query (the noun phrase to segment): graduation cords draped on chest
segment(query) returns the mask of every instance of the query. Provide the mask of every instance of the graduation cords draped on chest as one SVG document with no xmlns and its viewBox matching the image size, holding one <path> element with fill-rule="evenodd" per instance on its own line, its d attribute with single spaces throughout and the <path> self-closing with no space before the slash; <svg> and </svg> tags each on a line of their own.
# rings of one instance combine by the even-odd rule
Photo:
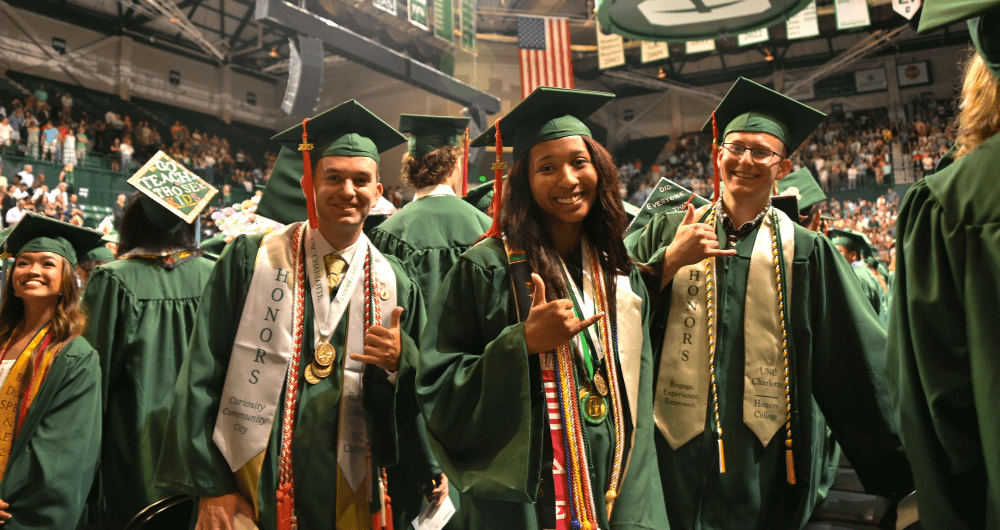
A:
<svg viewBox="0 0 1000 530">
<path fill-rule="evenodd" d="M 766 447 L 781 426 L 786 428 L 786 462 L 788 483 L 795 484 L 794 462 L 792 454 L 792 409 L 791 376 L 792 349 L 790 315 L 791 270 L 787 266 L 794 258 L 794 224 L 785 214 L 769 205 L 753 244 L 744 303 L 744 378 L 743 421 Z M 720 472 L 725 473 L 725 459 L 716 370 L 720 322 L 718 314 L 719 288 L 715 258 L 680 268 L 672 280 L 670 312 L 660 358 L 654 400 L 655 424 L 674 450 L 704 431 L 707 413 L 712 413 L 718 443 Z M 722 200 L 699 209 L 695 216 L 715 228 Z"/>
<path fill-rule="evenodd" d="M 351 444 L 338 444 L 338 474 L 353 495 L 352 503 L 363 506 L 355 511 L 373 522 L 392 520 L 385 507 L 385 473 L 371 478 L 371 463 L 361 402 L 363 364 L 350 358 L 347 352 L 362 352 L 368 326 L 376 324 L 388 325 L 389 314 L 396 304 L 396 281 L 391 267 L 362 234 L 352 263 L 332 303 L 327 296 L 325 271 L 319 265 L 324 257 L 315 250 L 321 234 L 297 223 L 265 235 L 258 252 L 253 276 L 234 344 L 213 437 L 234 472 L 259 455 L 267 446 L 281 391 L 285 390 L 279 452 L 277 521 L 279 529 L 296 528 L 291 451 L 295 414 L 300 393 L 299 368 L 303 340 L 311 340 L 318 345 L 330 337 L 346 311 L 348 318 L 348 329 L 362 332 L 347 334 L 340 404 L 338 439 L 351 440 Z M 367 509 L 372 478 L 378 480 L 383 510 L 371 520 Z M 314 321 L 312 339 L 304 339 L 305 298 L 307 290 L 311 293 Z M 338 487 L 338 514 L 344 492 Z M 251 417 L 234 405 L 254 411 Z"/>
<path fill-rule="evenodd" d="M 641 317 L 641 300 L 631 291 L 627 277 L 608 277 L 584 240 L 583 245 L 584 293 L 593 293 L 593 305 L 586 303 L 591 298 L 578 292 L 567 272 L 563 280 L 575 291 L 574 304 L 579 318 L 584 319 L 598 311 L 605 313 L 589 337 L 578 337 L 553 351 L 539 353 L 537 357 L 541 370 L 553 454 L 552 471 L 556 529 L 569 529 L 571 521 L 574 527 L 598 529 L 598 524 L 589 469 L 593 464 L 589 454 L 584 421 L 606 421 L 602 413 L 598 419 L 589 407 L 603 402 L 614 428 L 614 452 L 604 499 L 609 519 L 629 465 L 632 449 L 625 454 L 625 423 L 623 398 L 628 400 L 631 425 L 635 425 L 642 340 Z M 510 247 L 504 242 L 519 322 L 526 321 L 531 305 L 530 284 L 531 271 L 524 252 Z M 582 357 L 588 350 L 587 342 L 596 350 L 594 375 L 586 374 L 582 383 L 576 370 L 573 349 Z M 617 300 L 608 300 L 606 281 L 617 281 Z M 603 377 L 610 403 L 606 402 L 598 386 L 597 377 Z M 608 308 L 614 302 L 618 317 L 614 323 Z"/>
</svg>

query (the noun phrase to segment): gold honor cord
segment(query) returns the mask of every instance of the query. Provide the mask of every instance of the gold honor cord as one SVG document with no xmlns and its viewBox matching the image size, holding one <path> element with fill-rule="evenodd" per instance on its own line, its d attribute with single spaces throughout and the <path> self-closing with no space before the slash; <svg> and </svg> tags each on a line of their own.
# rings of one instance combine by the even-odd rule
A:
<svg viewBox="0 0 1000 530">
<path fill-rule="evenodd" d="M 709 362 L 712 399 L 718 442 L 720 473 L 726 472 L 720 415 L 717 384 L 715 370 L 715 357 L 717 348 L 714 330 L 715 301 L 714 296 L 714 258 L 709 258 L 706 262 L 706 298 L 707 328 L 709 351 Z M 712 209 L 707 223 L 715 229 L 717 211 L 721 206 L 721 198 Z"/>
<path fill-rule="evenodd" d="M 772 209 L 773 226 L 771 231 L 772 251 L 775 269 L 775 279 L 778 295 L 779 316 L 782 332 L 782 352 L 784 376 L 784 392 L 786 407 L 786 477 L 789 484 L 796 484 L 794 467 L 792 429 L 792 409 L 790 387 L 790 367 L 788 341 L 788 333 L 790 329 L 789 315 L 785 310 L 785 305 L 787 293 L 787 281 L 786 266 L 781 241 L 778 235 L 778 228 L 779 218 L 777 212 Z"/>
</svg>

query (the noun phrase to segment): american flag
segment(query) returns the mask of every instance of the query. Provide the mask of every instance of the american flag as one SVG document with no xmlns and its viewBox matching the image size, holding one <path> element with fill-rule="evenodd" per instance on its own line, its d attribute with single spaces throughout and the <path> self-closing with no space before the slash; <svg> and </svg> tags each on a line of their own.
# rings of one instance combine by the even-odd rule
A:
<svg viewBox="0 0 1000 530">
<path fill-rule="evenodd" d="M 568 18 L 558 18 L 518 16 L 518 36 L 519 58 L 522 92 L 522 99 L 532 92 L 537 86 L 547 86 L 561 88 L 574 88 L 569 26 Z"/>
</svg>

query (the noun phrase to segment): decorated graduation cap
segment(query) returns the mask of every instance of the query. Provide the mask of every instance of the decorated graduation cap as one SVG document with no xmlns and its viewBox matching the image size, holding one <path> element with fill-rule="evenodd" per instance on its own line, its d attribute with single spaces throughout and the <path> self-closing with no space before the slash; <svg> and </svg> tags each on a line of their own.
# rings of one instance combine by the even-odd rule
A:
<svg viewBox="0 0 1000 530">
<path fill-rule="evenodd" d="M 702 132 L 713 135 L 714 186 L 713 202 L 718 198 L 720 191 L 720 176 L 717 162 L 717 150 L 728 134 L 734 132 L 759 132 L 771 134 L 783 142 L 787 149 L 786 155 L 790 156 L 806 139 L 825 118 L 826 114 L 741 76 L 730 89 L 703 127 Z"/>
<path fill-rule="evenodd" d="M 802 168 L 797 171 L 790 173 L 782 180 L 776 181 L 777 195 L 796 195 L 798 198 L 798 210 L 807 210 L 816 204 L 827 200 L 828 198 L 807 168 Z"/>
<path fill-rule="evenodd" d="M 411 134 L 408 143 L 408 151 L 411 156 L 418 159 L 439 148 L 446 146 L 457 146 L 463 148 L 462 160 L 463 174 L 461 193 L 463 197 L 467 194 L 467 181 L 469 138 L 469 117 L 455 117 L 402 114 L 400 120 L 399 132 Z"/>
<path fill-rule="evenodd" d="M 184 223 L 191 224 L 205 207 L 218 190 L 162 151 L 159 151 L 126 181 L 141 193 L 140 198 L 146 217 L 156 226 L 168 231 L 174 231 Z"/>
<path fill-rule="evenodd" d="M 27 213 L 10 232 L 7 236 L 5 242 L 6 251 L 15 256 L 30 252 L 51 252 L 63 257 L 74 267 L 78 262 L 78 257 L 83 256 L 100 242 L 102 236 L 100 232 L 66 223 L 40 215 L 32 213 Z"/>
<path fill-rule="evenodd" d="M 625 235 L 627 236 L 647 225 L 650 220 L 658 213 L 666 211 L 684 211 L 689 203 L 698 208 L 709 203 L 708 200 L 677 184 L 666 178 L 662 177 L 647 199 L 639 209 L 627 230 Z"/>
<path fill-rule="evenodd" d="M 257 208 L 257 213 L 271 219 L 287 224 L 308 219 L 311 229 L 318 226 L 313 189 L 313 162 L 327 156 L 351 156 L 368 157 L 379 163 L 379 154 L 406 141 L 404 136 L 355 100 L 349 100 L 280 133 L 270 139 L 283 145 Z M 310 191 L 304 194 L 303 189 Z"/>
<path fill-rule="evenodd" d="M 850 229 L 830 229 L 827 235 L 835 246 L 843 246 L 849 249 L 857 252 L 863 257 L 873 255 L 873 250 L 869 239 L 865 235 Z"/>
<path fill-rule="evenodd" d="M 972 41 L 987 67 L 994 76 L 1000 79 L 1000 0 L 924 0 L 919 22 L 918 33 L 925 34 L 961 21 L 967 20 Z"/>
<path fill-rule="evenodd" d="M 501 236 L 498 221 L 502 197 L 503 171 L 508 166 L 503 160 L 503 147 L 505 140 L 509 145 L 513 139 L 513 157 L 516 161 L 534 146 L 542 142 L 570 136 L 583 136 L 592 137 L 591 130 L 582 122 L 616 96 L 609 93 L 547 87 L 542 86 L 537 88 L 503 117 L 496 120 L 495 124 L 471 142 L 471 147 L 477 147 L 495 144 L 497 158 L 493 168 L 495 172 L 493 201 L 492 206 L 493 224 L 484 237 L 497 237 Z"/>
</svg>

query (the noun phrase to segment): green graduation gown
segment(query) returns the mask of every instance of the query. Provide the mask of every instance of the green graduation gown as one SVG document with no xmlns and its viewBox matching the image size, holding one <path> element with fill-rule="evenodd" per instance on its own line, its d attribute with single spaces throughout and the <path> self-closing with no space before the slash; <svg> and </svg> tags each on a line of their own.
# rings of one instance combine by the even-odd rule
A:
<svg viewBox="0 0 1000 530">
<path fill-rule="evenodd" d="M 1000 407 L 996 406 L 1000 385 L 1000 329 L 997 318 L 1000 296 L 997 274 L 1000 266 L 1000 189 L 996 182 L 996 162 L 1000 156 L 1000 135 L 994 135 L 973 151 L 945 169 L 912 185 L 901 206 L 897 222 L 897 261 L 893 310 L 891 314 L 888 375 L 897 393 L 895 406 L 907 455 L 913 468 L 922 528 L 955 530 L 1000 527 Z"/>
<path fill-rule="evenodd" d="M 882 289 L 881 285 L 873 273 L 863 261 L 858 261 L 851 264 L 852 270 L 863 292 L 864 296 L 875 311 L 884 327 L 888 327 L 888 314 L 889 310 L 888 295 L 886 291 Z"/>
<path fill-rule="evenodd" d="M 836 475 L 837 452 L 827 429 L 828 425 L 868 492 L 891 495 L 909 488 L 909 473 L 891 413 L 888 389 L 882 376 L 886 333 L 846 262 L 828 239 L 795 225 L 791 291 L 793 420 L 792 427 L 797 485 L 786 483 L 785 429 L 781 427 L 765 449 L 743 420 L 744 390 L 744 304 L 751 252 L 760 225 L 736 244 L 737 255 L 717 262 L 717 303 L 720 327 L 716 369 L 727 473 L 720 474 L 714 415 L 706 413 L 705 431 L 674 451 L 658 429 L 655 438 L 668 515 L 673 530 L 774 529 L 799 529 L 807 522 L 816 504 L 824 498 Z M 658 213 L 644 229 L 631 235 L 625 242 L 636 260 L 662 270 L 664 249 L 672 240 L 685 214 L 681 212 Z M 654 322 L 663 323 L 669 314 L 671 283 L 660 296 Z M 659 323 L 654 331 L 655 367 L 659 367 L 663 329 Z M 719 241 L 726 241 L 721 223 L 717 223 Z M 660 277 L 651 279 L 658 290 Z"/>
<path fill-rule="evenodd" d="M 168 495 L 154 487 L 154 476 L 177 375 L 185 358 L 199 303 L 212 267 L 211 260 L 195 256 L 170 269 L 154 262 L 141 259 L 120 259 L 97 268 L 92 274 L 83 298 L 90 315 L 88 330 L 85 336 L 98 352 L 101 361 L 102 391 L 105 407 L 100 475 L 102 527 L 109 529 L 121 529 L 141 510 Z"/>
<path fill-rule="evenodd" d="M 179 374 L 156 475 L 156 484 L 169 491 L 201 497 L 219 496 L 237 491 L 233 472 L 212 438 L 232 348 L 252 277 L 255 259 L 263 236 L 238 236 L 224 250 L 212 272 L 198 311 L 187 359 Z M 409 279 L 398 262 L 392 256 L 386 258 L 392 265 L 397 285 L 397 305 L 406 308 L 401 317 L 401 363 L 394 386 L 383 369 L 369 365 L 365 367 L 363 401 L 373 461 L 379 466 L 388 468 L 388 479 L 397 525 L 405 515 L 414 514 L 422 499 L 412 483 L 407 494 L 392 494 L 412 476 L 430 478 L 431 470 L 414 470 L 414 466 L 427 466 L 427 459 L 406 458 L 409 444 L 421 447 L 419 441 L 404 438 L 402 433 L 414 431 L 418 411 L 414 397 L 416 347 L 409 334 L 416 335 L 425 321 L 423 302 L 416 284 Z M 332 374 L 314 386 L 305 381 L 304 373 L 313 358 L 313 342 L 304 340 L 299 367 L 299 396 L 292 450 L 296 513 L 300 528 L 335 528 L 337 439 L 343 360 L 349 319 L 344 315 L 329 341 L 337 350 Z M 273 425 L 260 476 L 258 496 L 261 530 L 276 529 L 276 496 L 283 395 Z M 307 291 L 303 337 L 313 337 L 313 300 Z M 407 468 L 403 474 L 397 473 L 402 466 Z"/>
<path fill-rule="evenodd" d="M 429 310 L 429 324 L 423 333 L 417 389 L 434 453 L 454 487 L 462 492 L 462 509 L 471 513 L 470 528 L 501 528 L 538 529 L 535 502 L 553 502 L 538 497 L 543 461 L 543 444 L 549 444 L 545 400 L 539 373 L 532 369 L 524 338 L 524 324 L 518 322 L 505 251 L 500 241 L 491 237 L 466 252 L 445 279 L 439 294 Z M 591 477 L 600 527 L 619 529 L 667 529 L 653 446 L 651 354 L 647 327 L 643 325 L 636 417 L 631 462 L 626 470 L 609 527 L 603 500 L 611 465 L 613 434 L 610 416 L 598 426 L 586 424 L 593 467 Z M 630 276 L 633 291 L 642 299 L 643 321 L 648 314 L 644 287 L 635 269 Z M 626 424 L 633 423 L 626 414 Z"/>
<path fill-rule="evenodd" d="M 0 483 L 0 498 L 11 505 L 6 511 L 14 517 L 2 527 L 8 530 L 36 529 L 57 530 L 74 530 L 79 522 L 93 481 L 101 446 L 101 414 L 100 369 L 97 354 L 85 339 L 77 337 L 64 346 L 52 363 L 45 379 L 29 409 L 19 434 L 14 440 L 7 469 Z"/>
<path fill-rule="evenodd" d="M 396 256 L 402 263 L 410 278 L 417 282 L 427 305 L 432 302 L 444 277 L 458 260 L 459 256 L 474 244 L 490 227 L 491 219 L 467 202 L 453 195 L 431 195 L 412 202 L 370 232 L 369 236 L 372 242 L 383 254 Z"/>
</svg>

